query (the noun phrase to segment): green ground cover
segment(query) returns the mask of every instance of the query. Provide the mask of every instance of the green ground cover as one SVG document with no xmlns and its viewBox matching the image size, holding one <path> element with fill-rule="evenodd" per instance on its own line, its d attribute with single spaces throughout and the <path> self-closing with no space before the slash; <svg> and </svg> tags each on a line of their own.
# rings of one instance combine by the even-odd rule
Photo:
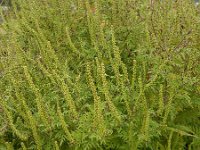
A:
<svg viewBox="0 0 200 150">
<path fill-rule="evenodd" d="M 4 16 L 4 22 L 0 28 L 0 149 L 29 150 L 33 149 L 44 150 L 154 150 L 200 150 L 200 10 L 199 6 L 195 6 L 193 0 L 167 0 L 163 1 L 129 0 L 14 0 L 10 9 Z"/>
</svg>

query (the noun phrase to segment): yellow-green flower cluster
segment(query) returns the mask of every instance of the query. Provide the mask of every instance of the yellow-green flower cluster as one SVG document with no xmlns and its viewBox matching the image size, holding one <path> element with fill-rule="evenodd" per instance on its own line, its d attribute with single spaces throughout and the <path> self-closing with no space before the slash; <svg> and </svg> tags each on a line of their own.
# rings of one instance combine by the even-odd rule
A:
<svg viewBox="0 0 200 150">
<path fill-rule="evenodd" d="M 100 132 L 100 134 L 102 134 L 103 135 L 105 131 L 104 121 L 102 111 L 100 98 L 97 93 L 96 87 L 94 83 L 94 80 L 91 73 L 91 69 L 89 64 L 87 64 L 87 69 L 86 67 L 87 71 L 86 69 L 87 73 L 88 83 L 92 92 L 94 100 L 94 112 L 95 110 L 94 114 L 95 112 L 94 117 L 94 125 L 98 127 Z"/>
<path fill-rule="evenodd" d="M 42 144 L 41 139 L 38 133 L 37 129 L 37 125 L 36 121 L 33 116 L 31 111 L 30 110 L 30 109 L 26 103 L 25 99 L 23 95 L 17 91 L 15 92 L 17 93 L 15 93 L 18 100 L 21 101 L 22 101 L 23 106 L 26 113 L 27 117 L 29 121 L 30 127 L 31 128 L 34 139 L 37 146 L 37 148 L 38 150 L 42 150 Z"/>
<path fill-rule="evenodd" d="M 55 77 L 59 82 L 59 86 L 61 90 L 67 105 L 69 108 L 71 114 L 76 120 L 78 117 L 78 113 L 77 113 L 75 104 L 73 99 L 70 93 L 68 85 L 66 84 L 63 78 L 58 75 L 55 71 L 54 69 L 53 72 L 53 73 Z"/>
<path fill-rule="evenodd" d="M 40 137 L 37 130 L 37 125 L 36 121 L 33 116 L 31 111 L 26 102 L 26 100 L 23 95 L 19 90 L 18 85 L 18 84 L 12 77 L 12 81 L 15 91 L 15 95 L 18 101 L 21 103 L 26 114 L 26 118 L 24 118 L 24 120 L 28 120 L 28 122 L 30 125 L 30 127 L 32 131 L 33 137 L 37 146 L 37 148 L 38 150 L 42 150 L 42 145 Z"/>
<path fill-rule="evenodd" d="M 65 121 L 63 114 L 61 111 L 61 109 L 58 102 L 57 103 L 57 111 L 59 118 L 60 123 L 61 121 L 61 125 L 67 137 L 67 139 L 71 142 L 69 143 L 74 143 L 74 140 L 68 128 L 68 126 Z"/>
<path fill-rule="evenodd" d="M 96 49 L 98 47 L 96 41 L 96 36 L 94 26 L 94 17 L 93 17 L 91 8 L 90 4 L 88 0 L 85 1 L 85 2 L 87 13 L 87 19 L 88 27 L 90 35 L 90 39 L 92 44 L 95 48 Z"/>
<path fill-rule="evenodd" d="M 59 146 L 57 141 L 55 141 L 55 150 L 60 150 Z"/>
<path fill-rule="evenodd" d="M 23 67 L 26 79 L 28 82 L 30 86 L 30 87 L 33 91 L 35 95 L 35 98 L 37 106 L 38 111 L 41 118 L 41 119 L 46 126 L 50 128 L 50 126 L 48 120 L 48 116 L 46 112 L 46 110 L 43 104 L 43 99 L 41 94 L 39 90 L 34 84 L 31 76 L 29 72 L 27 67 L 25 66 Z"/>
<path fill-rule="evenodd" d="M 144 91 L 144 86 L 141 75 L 138 77 L 139 91 L 140 89 L 138 100 L 138 102 L 142 104 L 142 109 L 143 107 L 144 111 L 147 111 L 148 107 L 147 109 L 147 104 L 146 97 Z"/>
<path fill-rule="evenodd" d="M 172 104 L 174 97 L 174 91 L 173 93 L 172 88 L 169 93 L 169 96 L 167 105 L 166 105 L 163 119 L 163 124 L 166 124 L 167 122 L 168 117 L 172 106 Z"/>
<path fill-rule="evenodd" d="M 21 141 L 22 150 L 27 150 L 27 149 L 24 143 L 22 142 Z"/>
<path fill-rule="evenodd" d="M 164 108 L 164 104 L 163 91 L 163 84 L 160 85 L 159 95 L 159 99 L 158 112 L 157 110 L 158 115 L 162 115 Z"/>
<path fill-rule="evenodd" d="M 128 83 L 129 85 L 130 81 L 129 80 L 127 68 L 125 64 L 123 62 L 121 65 L 123 73 L 124 79 L 124 84 L 127 84 Z"/>
<path fill-rule="evenodd" d="M 79 55 L 79 52 L 72 41 L 70 35 L 68 27 L 66 27 L 66 31 L 67 41 L 70 47 L 74 53 L 78 53 Z"/>
<path fill-rule="evenodd" d="M 105 67 L 103 63 L 101 63 L 101 76 L 103 84 L 103 90 L 105 97 L 106 100 L 108 104 L 110 110 L 112 114 L 119 122 L 121 121 L 121 117 L 113 102 L 112 101 L 112 97 L 109 91 L 108 83 L 107 82 L 106 78 Z"/>
<path fill-rule="evenodd" d="M 115 39 L 113 26 L 111 27 L 112 39 L 112 44 L 113 48 L 114 58 L 113 60 L 110 60 L 115 74 L 117 85 L 120 86 L 121 82 L 120 78 L 121 76 L 119 70 L 121 63 L 121 58 L 119 49 L 116 44 L 116 40 Z"/>
<path fill-rule="evenodd" d="M 136 92 L 135 91 L 136 78 L 137 68 L 136 60 L 134 60 L 133 63 L 133 67 L 132 72 L 133 70 L 132 75 L 132 82 L 131 80 L 132 93 Z"/>
<path fill-rule="evenodd" d="M 13 122 L 13 118 L 11 112 L 7 109 L 7 105 L 5 101 L 6 100 L 1 99 L 0 101 L 3 108 L 4 112 L 5 113 L 7 117 L 8 123 L 14 134 L 15 133 L 21 140 L 26 141 L 28 137 L 26 137 L 28 136 L 22 133 L 18 130 L 16 128 Z"/>
</svg>

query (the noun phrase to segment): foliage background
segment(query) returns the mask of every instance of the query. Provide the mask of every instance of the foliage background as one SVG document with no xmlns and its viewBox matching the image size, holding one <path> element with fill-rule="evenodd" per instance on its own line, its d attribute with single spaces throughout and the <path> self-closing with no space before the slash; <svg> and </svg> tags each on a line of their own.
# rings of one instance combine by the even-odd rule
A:
<svg viewBox="0 0 200 150">
<path fill-rule="evenodd" d="M 12 4 L 12 9 L 4 17 L 5 23 L 0 26 L 7 33 L 0 36 L 1 40 L 0 51 L 0 134 L 0 149 L 7 149 L 78 149 L 82 150 L 103 149 L 123 150 L 130 149 L 174 150 L 181 149 L 188 149 L 195 150 L 200 149 L 200 56 L 200 9 L 191 0 L 162 1 L 130 0 L 67 0 L 36 0 L 32 1 L 16 0 Z"/>
</svg>

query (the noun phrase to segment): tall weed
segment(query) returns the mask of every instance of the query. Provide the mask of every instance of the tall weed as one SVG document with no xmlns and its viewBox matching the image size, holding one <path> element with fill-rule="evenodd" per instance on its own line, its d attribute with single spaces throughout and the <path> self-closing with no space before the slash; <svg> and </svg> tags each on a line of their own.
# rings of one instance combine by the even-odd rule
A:
<svg viewBox="0 0 200 150">
<path fill-rule="evenodd" d="M 37 149 L 41 150 L 60 149 L 78 149 L 82 150 L 103 149 L 123 150 L 132 149 L 170 150 L 183 149 L 195 150 L 200 149 L 200 71 L 200 19 L 199 7 L 196 7 L 192 1 L 184 0 L 171 1 L 115 0 L 106 1 L 102 0 L 36 0 L 32 1 L 20 0 L 14 0 L 9 14 L 4 18 L 5 22 L 1 26 L 7 33 L 0 36 L 1 40 L 0 51 L 0 132 L 0 149 Z"/>
</svg>

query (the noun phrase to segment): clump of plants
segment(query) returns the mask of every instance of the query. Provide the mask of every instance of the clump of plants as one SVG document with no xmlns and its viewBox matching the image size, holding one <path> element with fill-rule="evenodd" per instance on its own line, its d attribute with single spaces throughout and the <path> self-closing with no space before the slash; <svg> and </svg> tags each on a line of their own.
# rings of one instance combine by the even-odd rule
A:
<svg viewBox="0 0 200 150">
<path fill-rule="evenodd" d="M 0 36 L 0 145 L 0 149 L 13 149 L 64 150 L 68 149 L 77 150 L 141 150 L 175 150 L 180 149 L 195 150 L 200 149 L 200 28 L 200 15 L 199 8 L 194 5 L 193 1 L 183 0 L 148 1 L 142 0 L 44 0 L 14 0 L 9 12 L 5 17 L 1 28 L 5 30 L 6 34 Z"/>
</svg>

